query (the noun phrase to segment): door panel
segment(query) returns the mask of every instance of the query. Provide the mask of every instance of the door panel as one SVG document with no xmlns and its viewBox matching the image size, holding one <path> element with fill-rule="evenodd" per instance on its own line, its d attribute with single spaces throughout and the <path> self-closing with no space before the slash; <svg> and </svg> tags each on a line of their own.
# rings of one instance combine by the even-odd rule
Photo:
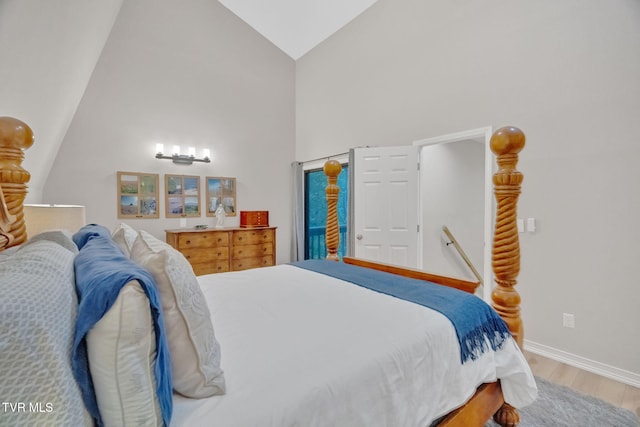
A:
<svg viewBox="0 0 640 427">
<path fill-rule="evenodd" d="M 418 202 L 419 198 L 418 155 L 418 147 L 412 146 L 360 148 L 354 150 L 353 165 L 353 200 L 354 212 L 353 219 L 355 240 L 354 245 L 354 256 L 409 267 L 417 267 L 418 259 Z"/>
</svg>

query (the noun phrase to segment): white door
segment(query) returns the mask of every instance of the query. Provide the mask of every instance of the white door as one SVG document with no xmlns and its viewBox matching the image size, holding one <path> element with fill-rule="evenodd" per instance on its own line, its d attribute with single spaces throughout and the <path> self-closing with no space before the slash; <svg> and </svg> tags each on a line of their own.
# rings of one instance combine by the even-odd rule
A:
<svg viewBox="0 0 640 427">
<path fill-rule="evenodd" d="M 419 255 L 418 205 L 419 195 L 419 147 L 413 146 L 354 148 L 352 169 L 353 179 L 353 216 L 354 256 L 365 259 L 409 267 L 418 268 Z"/>
</svg>

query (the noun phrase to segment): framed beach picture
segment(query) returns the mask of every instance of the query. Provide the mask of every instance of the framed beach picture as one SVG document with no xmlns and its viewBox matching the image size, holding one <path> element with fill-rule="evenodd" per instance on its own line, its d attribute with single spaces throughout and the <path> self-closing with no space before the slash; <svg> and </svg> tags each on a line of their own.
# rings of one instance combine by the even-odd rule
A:
<svg viewBox="0 0 640 427">
<path fill-rule="evenodd" d="M 200 202 L 200 176 L 170 175 L 166 174 L 165 177 L 165 215 L 167 218 L 178 217 L 198 217 L 201 215 Z"/>
<path fill-rule="evenodd" d="M 206 177 L 206 216 L 215 216 L 215 212 L 219 205 L 222 203 L 226 216 L 235 216 L 237 211 L 236 204 L 236 179 L 229 177 Z"/>
<path fill-rule="evenodd" d="M 159 175 L 155 174 L 127 172 L 118 171 L 117 176 L 118 218 L 124 219 L 131 218 L 159 218 L 158 199 Z"/>
</svg>

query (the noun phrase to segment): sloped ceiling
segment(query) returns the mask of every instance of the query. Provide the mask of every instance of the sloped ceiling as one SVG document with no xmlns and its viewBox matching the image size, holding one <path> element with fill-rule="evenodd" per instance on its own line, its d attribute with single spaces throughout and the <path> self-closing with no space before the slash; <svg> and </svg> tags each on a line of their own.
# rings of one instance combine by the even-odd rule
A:
<svg viewBox="0 0 640 427">
<path fill-rule="evenodd" d="M 348 23 L 378 0 L 218 0 L 225 6 L 291 57 L 296 60 Z"/>
<path fill-rule="evenodd" d="M 40 0 L 0 0 L 0 116 L 14 117 L 27 123 L 34 131 L 35 143 L 27 152 L 23 167 L 31 173 L 27 203 L 37 203 L 42 201 L 42 190 L 61 144 L 78 106 L 122 4 L 123 0 L 102 0 L 98 2 L 88 2 L 84 0 L 66 0 L 62 2 L 52 2 Z"/>
<path fill-rule="evenodd" d="M 124 0 L 101 0 L 93 3 L 83 0 L 66 0 L 62 3 L 42 0 L 0 0 L 0 97 L 0 116 L 10 116 L 25 121 L 34 131 L 36 142 L 27 154 L 23 166 L 32 174 L 26 203 L 38 203 L 44 201 L 42 191 L 50 170 L 116 19 Z M 218 0 L 226 7 L 292 58 L 296 60 L 349 22 L 378 0 Z"/>
</svg>

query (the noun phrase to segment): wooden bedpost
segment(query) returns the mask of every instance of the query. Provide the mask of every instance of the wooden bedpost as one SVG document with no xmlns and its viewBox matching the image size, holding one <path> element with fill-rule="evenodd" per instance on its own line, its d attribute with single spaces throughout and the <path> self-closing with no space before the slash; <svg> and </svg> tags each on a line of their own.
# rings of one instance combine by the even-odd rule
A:
<svg viewBox="0 0 640 427">
<path fill-rule="evenodd" d="M 339 261 L 338 250 L 340 241 L 339 226 L 337 210 L 337 206 L 340 189 L 337 185 L 338 176 L 342 170 L 341 164 L 335 160 L 328 160 L 324 166 L 324 172 L 328 179 L 328 184 L 326 188 L 327 212 L 326 235 L 326 241 L 327 255 L 326 259 Z"/>
<path fill-rule="evenodd" d="M 494 188 L 497 205 L 493 250 L 493 269 L 496 285 L 492 293 L 493 306 L 507 324 L 518 345 L 522 348 L 523 336 L 522 321 L 520 315 L 520 296 L 514 287 L 517 283 L 517 279 L 520 269 L 520 251 L 517 224 L 517 204 L 520 193 L 523 176 L 516 168 L 519 153 L 525 145 L 525 134 L 516 127 L 503 127 L 495 132 L 491 138 L 490 144 L 493 152 L 497 157 L 498 171 L 493 175 Z"/>
<path fill-rule="evenodd" d="M 24 158 L 24 150 L 30 148 L 34 141 L 33 133 L 30 127 L 20 120 L 9 117 L 0 117 L 0 250 L 23 243 L 27 236 L 23 216 L 23 204 L 27 191 L 27 183 L 30 179 L 30 173 L 22 168 L 21 164 Z"/>
<path fill-rule="evenodd" d="M 505 321 L 515 340 L 522 349 L 523 343 L 523 328 L 520 313 L 520 303 L 521 299 L 514 287 L 517 283 L 517 278 L 520 268 L 520 251 L 517 224 L 517 203 L 521 190 L 523 176 L 516 168 L 519 153 L 525 145 L 525 134 L 519 129 L 511 126 L 498 129 L 491 137 L 490 144 L 492 152 L 497 156 L 498 170 L 493 177 L 494 189 L 497 205 L 496 221 L 494 237 L 492 264 L 496 285 L 492 293 L 493 307 Z M 519 415 L 515 409 L 505 402 L 500 409 L 496 412 L 493 418 L 499 425 L 507 427 L 514 426 L 519 423 Z"/>
</svg>

